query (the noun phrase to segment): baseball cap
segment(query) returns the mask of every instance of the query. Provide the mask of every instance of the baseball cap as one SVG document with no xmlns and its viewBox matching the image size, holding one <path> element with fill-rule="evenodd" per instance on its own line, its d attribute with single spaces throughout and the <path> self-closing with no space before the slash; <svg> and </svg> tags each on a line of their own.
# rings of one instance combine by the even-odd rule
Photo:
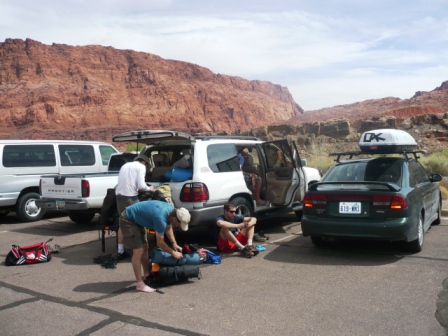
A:
<svg viewBox="0 0 448 336">
<path fill-rule="evenodd" d="M 188 229 L 188 223 L 190 222 L 191 216 L 187 209 L 183 208 L 180 208 L 176 209 L 176 217 L 180 220 L 181 224 L 181 228 L 183 231 L 187 231 Z"/>
</svg>

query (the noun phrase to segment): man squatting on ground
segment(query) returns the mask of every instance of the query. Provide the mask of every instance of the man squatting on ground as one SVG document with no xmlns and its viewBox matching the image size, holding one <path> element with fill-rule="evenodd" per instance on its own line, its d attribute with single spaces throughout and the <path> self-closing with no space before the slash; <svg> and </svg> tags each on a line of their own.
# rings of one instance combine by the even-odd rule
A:
<svg viewBox="0 0 448 336">
<path fill-rule="evenodd" d="M 138 195 L 139 191 L 145 192 L 146 191 L 154 191 L 154 187 L 146 185 L 145 180 L 146 171 L 151 167 L 148 157 L 136 157 L 134 162 L 129 162 L 123 165 L 119 171 L 118 182 L 115 188 L 118 214 L 120 214 L 124 211 L 126 207 L 135 203 L 139 202 Z M 130 255 L 124 251 L 124 245 L 121 227 L 119 227 L 117 235 L 118 247 L 118 255 L 117 259 L 121 260 L 126 258 Z"/>
<path fill-rule="evenodd" d="M 252 245 L 254 234 L 254 229 L 257 221 L 255 217 L 244 217 L 241 215 L 236 215 L 236 208 L 234 204 L 230 203 L 226 203 L 224 206 L 224 214 L 216 218 L 216 223 L 217 227 L 215 233 L 217 233 L 217 246 L 220 251 L 224 253 L 228 253 L 240 250 L 243 257 L 250 258 L 258 254 L 260 252 Z"/>
<path fill-rule="evenodd" d="M 169 253 L 176 259 L 182 259 L 182 249 L 176 242 L 173 231 L 173 227 L 180 227 L 184 231 L 188 230 L 188 223 L 190 222 L 191 216 L 187 209 L 183 208 L 179 208 L 175 209 L 171 204 L 161 201 L 154 200 L 139 202 L 129 206 L 120 214 L 119 225 L 122 230 L 125 247 L 133 250 L 133 254 L 131 260 L 133 269 L 137 282 L 136 290 L 149 293 L 157 291 L 144 283 L 144 279 L 150 274 L 149 265 L 148 244 L 146 227 L 155 231 L 157 246 L 164 251 Z M 170 248 L 166 243 L 164 237 L 165 233 L 174 248 Z"/>
</svg>

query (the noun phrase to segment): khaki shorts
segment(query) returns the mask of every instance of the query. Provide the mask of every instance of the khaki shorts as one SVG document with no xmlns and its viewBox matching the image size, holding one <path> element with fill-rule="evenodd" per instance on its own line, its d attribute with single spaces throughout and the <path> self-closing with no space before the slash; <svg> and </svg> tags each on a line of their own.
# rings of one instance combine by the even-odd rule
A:
<svg viewBox="0 0 448 336">
<path fill-rule="evenodd" d="M 118 213 L 121 214 L 125 209 L 127 207 L 131 205 L 139 202 L 138 196 L 125 196 L 117 195 L 116 197 L 117 207 Z"/>
<path fill-rule="evenodd" d="M 147 233 L 145 228 L 141 226 L 127 218 L 125 210 L 120 215 L 119 221 L 119 225 L 122 231 L 124 243 L 125 247 L 129 249 L 136 249 L 141 248 L 145 246 L 148 246 Z"/>
</svg>

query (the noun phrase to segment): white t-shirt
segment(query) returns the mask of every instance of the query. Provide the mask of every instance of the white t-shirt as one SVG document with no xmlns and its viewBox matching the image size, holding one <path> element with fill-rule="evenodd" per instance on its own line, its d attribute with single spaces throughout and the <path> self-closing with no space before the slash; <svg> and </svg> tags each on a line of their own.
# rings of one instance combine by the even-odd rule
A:
<svg viewBox="0 0 448 336">
<path fill-rule="evenodd" d="M 146 166 L 137 161 L 132 161 L 134 162 L 129 162 L 122 166 L 119 172 L 118 183 L 115 189 L 116 195 L 128 196 L 130 197 L 137 196 L 139 191 L 150 191 L 150 188 L 145 184 Z"/>
</svg>

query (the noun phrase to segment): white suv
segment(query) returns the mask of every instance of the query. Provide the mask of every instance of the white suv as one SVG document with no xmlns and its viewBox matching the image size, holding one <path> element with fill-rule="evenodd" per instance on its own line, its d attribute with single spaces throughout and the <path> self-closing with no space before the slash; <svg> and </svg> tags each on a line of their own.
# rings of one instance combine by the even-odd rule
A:
<svg viewBox="0 0 448 336">
<path fill-rule="evenodd" d="M 266 142 L 254 137 L 240 136 L 208 136 L 200 137 L 174 131 L 140 130 L 120 134 L 113 137 L 113 142 L 136 142 L 145 144 L 139 155 L 149 156 L 154 165 L 146 180 L 156 187 L 163 184 L 170 186 L 175 207 L 186 207 L 192 215 L 190 226 L 210 225 L 223 212 L 223 205 L 227 202 L 234 203 L 241 214 L 248 216 L 254 215 L 259 218 L 293 211 L 301 217 L 303 198 L 309 183 L 316 182 L 320 179 L 320 174 L 316 169 L 305 167 L 307 161 L 301 160 L 295 145 L 290 146 L 286 140 Z M 239 150 L 247 147 L 249 154 L 242 168 L 244 172 L 256 174 L 262 181 L 261 197 L 266 201 L 266 205 L 257 206 L 252 191 L 252 184 L 245 179 L 240 167 L 237 155 Z M 283 165 L 276 162 L 280 151 L 284 157 Z"/>
</svg>

